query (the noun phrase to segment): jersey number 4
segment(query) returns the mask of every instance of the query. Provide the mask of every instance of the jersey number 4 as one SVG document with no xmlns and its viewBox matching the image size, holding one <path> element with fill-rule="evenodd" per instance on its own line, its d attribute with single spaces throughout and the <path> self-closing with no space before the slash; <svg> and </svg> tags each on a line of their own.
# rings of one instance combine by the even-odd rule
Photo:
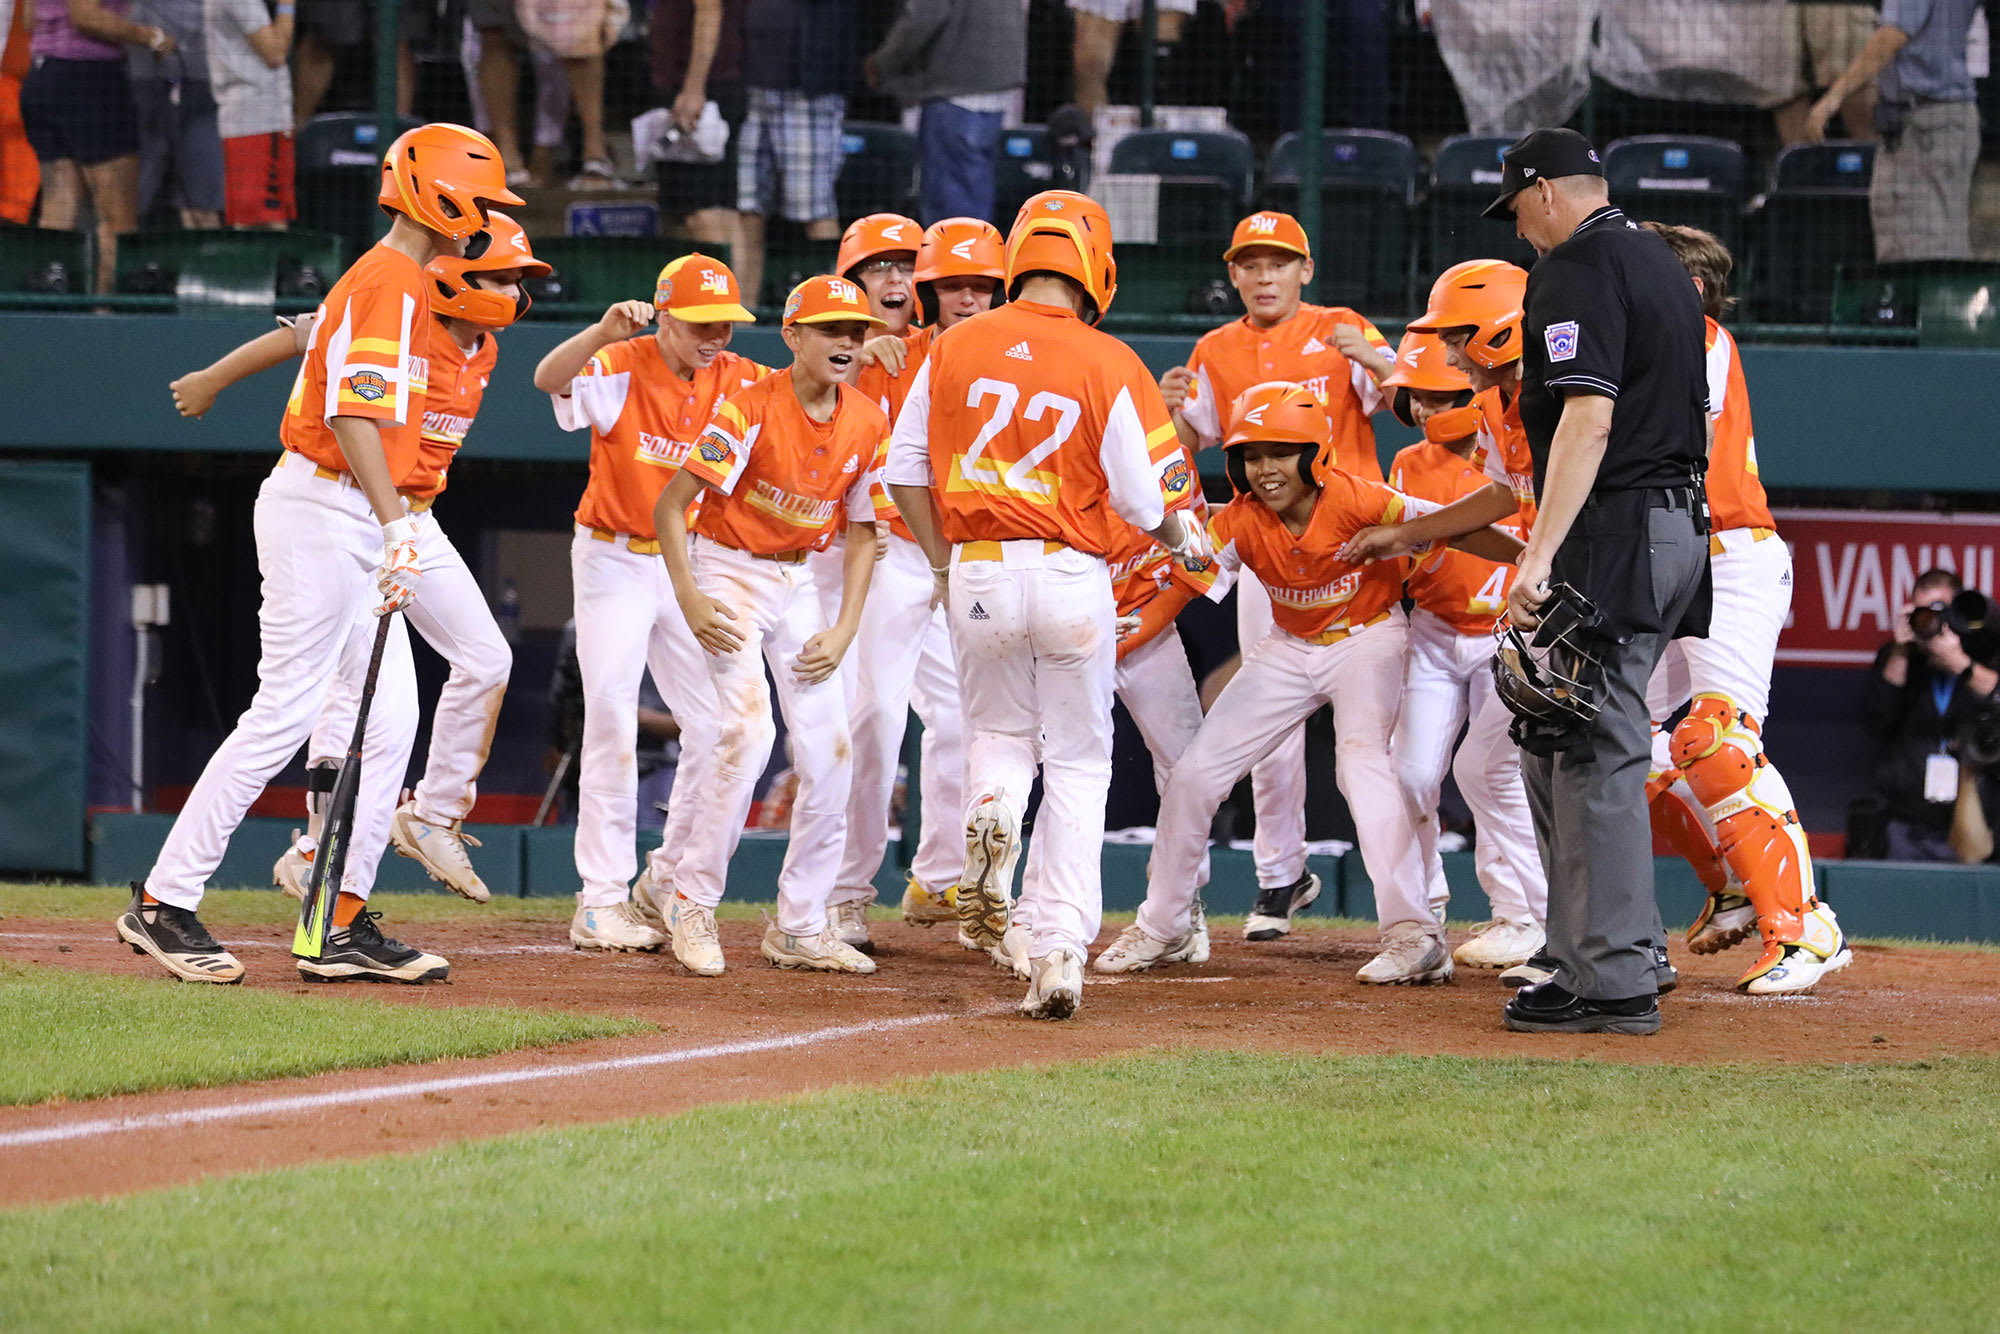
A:
<svg viewBox="0 0 2000 1334">
<path fill-rule="evenodd" d="M 1055 474 L 1039 475 L 1038 468 L 1070 438 L 1081 416 L 1081 404 L 1070 398 L 1045 391 L 1036 393 L 1028 402 L 1021 418 L 1026 422 L 1043 423 L 1053 414 L 1054 420 L 1047 437 L 1011 463 L 985 457 L 989 445 L 1001 431 L 1011 425 L 1022 390 L 1008 381 L 982 377 L 974 381 L 969 389 L 967 407 L 977 410 L 989 399 L 996 400 L 993 411 L 975 437 L 970 448 L 959 460 L 960 477 L 975 489 L 1052 500 L 1055 488 L 1049 479 Z"/>
</svg>

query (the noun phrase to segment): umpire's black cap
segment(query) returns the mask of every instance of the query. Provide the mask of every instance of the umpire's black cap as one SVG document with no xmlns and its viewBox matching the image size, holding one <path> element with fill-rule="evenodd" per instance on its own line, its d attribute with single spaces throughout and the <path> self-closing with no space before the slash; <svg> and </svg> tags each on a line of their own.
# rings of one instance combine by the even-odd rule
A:
<svg viewBox="0 0 2000 1334">
<path fill-rule="evenodd" d="M 1513 215 L 1513 197 L 1539 177 L 1556 178 L 1580 175 L 1603 177 L 1604 171 L 1598 153 L 1583 135 L 1565 128 L 1546 128 L 1533 131 L 1519 139 L 1504 152 L 1500 195 L 1482 212 L 1486 218 L 1508 218 Z"/>
</svg>

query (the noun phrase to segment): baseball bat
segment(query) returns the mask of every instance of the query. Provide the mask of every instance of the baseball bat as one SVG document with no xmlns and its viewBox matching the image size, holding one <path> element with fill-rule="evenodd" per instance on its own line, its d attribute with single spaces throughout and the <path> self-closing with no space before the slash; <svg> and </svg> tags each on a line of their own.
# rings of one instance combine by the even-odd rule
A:
<svg viewBox="0 0 2000 1334">
<path fill-rule="evenodd" d="M 292 953 L 298 959 L 320 959 L 324 954 L 343 877 L 361 773 L 363 741 L 394 612 L 380 616 L 363 685 L 353 734 L 330 799 L 306 894 L 295 931 Z"/>
</svg>

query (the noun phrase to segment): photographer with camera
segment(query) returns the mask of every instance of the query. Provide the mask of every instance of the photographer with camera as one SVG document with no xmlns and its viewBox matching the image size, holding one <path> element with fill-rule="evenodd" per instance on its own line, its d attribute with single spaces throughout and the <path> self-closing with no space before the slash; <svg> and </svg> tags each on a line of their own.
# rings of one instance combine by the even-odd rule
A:
<svg viewBox="0 0 2000 1334">
<path fill-rule="evenodd" d="M 2000 676 L 1994 665 L 2000 646 L 1986 624 L 1989 604 L 1984 594 L 1966 590 L 1952 571 L 1934 568 L 1919 576 L 1895 626 L 1893 639 L 1879 651 L 1863 695 L 1863 729 L 1884 747 L 1870 794 L 1861 801 L 1850 820 L 1850 855 L 1912 861 L 1980 861 L 1992 852 L 1983 809 L 1984 773 L 2000 755 L 2000 714 L 1992 698 Z"/>
</svg>

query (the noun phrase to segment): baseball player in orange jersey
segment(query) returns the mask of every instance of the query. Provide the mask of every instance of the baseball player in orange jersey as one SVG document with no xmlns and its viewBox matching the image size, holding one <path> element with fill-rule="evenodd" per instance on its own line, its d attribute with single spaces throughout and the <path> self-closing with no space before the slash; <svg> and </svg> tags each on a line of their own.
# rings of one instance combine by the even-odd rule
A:
<svg viewBox="0 0 2000 1334">
<path fill-rule="evenodd" d="M 255 522 L 262 579 L 260 687 L 250 706 L 209 762 L 117 928 L 120 938 L 186 981 L 239 982 L 242 966 L 216 943 L 195 915 L 204 887 L 250 803 L 308 739 L 352 628 L 376 595 L 378 615 L 408 607 L 422 575 L 419 526 L 397 482 L 410 476 L 421 447 L 421 411 L 429 381 L 430 283 L 423 266 L 439 254 L 459 254 L 466 239 L 485 228 L 490 206 L 522 202 L 505 188 L 505 167 L 489 140 L 465 127 L 434 123 L 405 132 L 389 147 L 378 200 L 393 217 L 388 235 L 344 274 L 323 303 L 281 426 L 284 455 L 259 492 Z M 426 981 L 447 975 L 447 961 L 382 937 L 363 895 L 342 888 L 323 956 L 297 963 L 307 977 Z"/>
<path fill-rule="evenodd" d="M 695 790 L 696 814 L 679 865 L 668 915 L 677 955 L 699 971 L 721 970 L 713 923 L 728 866 L 775 738 L 765 666 L 775 679 L 799 784 L 778 891 L 777 919 L 768 923 L 760 951 L 778 967 L 871 974 L 874 962 L 841 939 L 827 912 L 843 844 L 852 765 L 841 663 L 858 630 L 874 564 L 874 508 L 867 477 L 889 428 L 885 414 L 845 382 L 867 331 L 879 324 L 857 284 L 824 275 L 799 284 L 785 302 L 784 337 L 794 364 L 726 400 L 655 507 L 665 562 L 689 627 L 704 650 L 718 705 L 717 763 L 707 782 Z M 828 625 L 806 556 L 830 543 L 843 512 L 849 523 L 838 618 Z M 692 547 L 686 543 L 685 509 L 702 494 Z M 691 964 L 694 925 L 703 938 Z"/>
<path fill-rule="evenodd" d="M 590 429 L 590 478 L 578 507 L 571 552 L 577 649 L 585 703 L 575 855 L 581 886 L 570 939 L 582 947 L 657 949 L 668 927 L 663 913 L 696 808 L 692 797 L 712 781 L 717 710 L 704 659 L 668 584 L 654 518 L 655 505 L 721 400 L 768 374 L 769 368 L 727 351 L 736 324 L 752 321 L 730 268 L 707 256 L 692 253 L 668 263 L 658 274 L 653 302 L 620 301 L 592 326 L 553 349 L 536 369 L 535 386 L 551 395 L 557 421 L 565 430 Z M 636 764 L 634 754 L 641 674 L 646 670 L 682 729 L 681 765 L 661 844 L 627 896 L 635 865 Z M 642 332 L 657 314 L 657 332 Z"/>
<path fill-rule="evenodd" d="M 844 852 L 833 898 L 836 925 L 846 943 L 869 951 L 865 909 L 875 896 L 873 881 L 887 847 L 889 805 L 908 712 L 914 706 L 923 725 L 920 762 L 921 828 L 901 906 L 906 922 L 927 926 L 956 918 L 956 887 L 963 864 L 964 757 L 961 701 L 947 617 L 932 601 L 933 583 L 926 558 L 879 482 L 887 450 L 870 467 L 878 533 L 888 532 L 862 615 L 861 628 L 845 670 L 852 676 L 850 727 L 855 759 Z M 939 313 L 936 325 L 911 330 L 901 339 L 885 334 L 869 340 L 878 358 L 861 368 L 856 386 L 894 420 L 936 333 L 990 307 L 1004 272 L 1004 241 L 992 225 L 976 219 L 946 219 L 924 232 L 915 273 L 920 288 L 928 286 Z"/>
<path fill-rule="evenodd" d="M 437 708 L 424 782 L 400 813 L 395 806 L 417 722 L 416 685 L 404 625 L 393 625 L 369 721 L 363 798 L 358 800 L 343 884 L 371 888 L 381 850 L 392 837 L 434 877 L 469 899 L 483 903 L 490 895 L 463 851 L 459 824 L 470 810 L 511 666 L 511 653 L 475 580 L 431 509 L 445 486 L 450 465 L 478 411 L 499 351 L 493 331 L 510 326 L 530 305 L 519 281 L 550 268 L 533 257 L 526 235 L 506 214 L 490 212 L 487 229 L 468 241 L 466 256 L 438 256 L 427 265 L 434 317 L 443 336 L 429 341 L 430 374 L 416 463 L 399 487 L 416 519 L 423 577 L 407 618 L 452 667 Z M 364 617 L 352 631 L 308 746 L 308 828 L 275 864 L 272 881 L 292 897 L 303 900 L 337 766 L 349 743 L 373 636 L 373 617 Z M 243 345 L 207 369 L 185 376 L 171 387 L 182 414 L 200 417 L 229 384 L 305 352 L 316 319 L 308 316 Z"/>
<path fill-rule="evenodd" d="M 1383 950 L 1357 973 L 1367 984 L 1448 981 L 1453 966 L 1429 898 L 1429 876 L 1412 813 L 1399 791 L 1389 749 L 1402 685 L 1406 629 L 1401 561 L 1354 567 L 1337 555 L 1346 537 L 1363 525 L 1391 521 L 1429 506 L 1375 481 L 1355 477 L 1321 463 L 1331 433 L 1326 416 L 1310 389 L 1276 381 L 1253 387 L 1237 399 L 1225 445 L 1236 499 L 1209 519 L 1218 575 L 1210 596 L 1219 599 L 1244 567 L 1260 573 L 1272 595 L 1275 629 L 1245 654 L 1243 666 L 1213 703 L 1196 737 L 1175 765 L 1162 800 L 1145 901 L 1135 921 L 1095 965 L 1103 971 L 1134 971 L 1168 961 L 1188 949 L 1198 871 L 1214 814 L 1235 783 L 1318 707 L 1332 704 L 1338 737 L 1337 781 L 1353 811 L 1362 857 L 1374 886 Z M 1510 537 L 1466 541 L 1498 555 L 1519 547 Z"/>
<path fill-rule="evenodd" d="M 1382 477 L 1370 416 L 1384 404 L 1379 385 L 1392 368 L 1384 337 L 1369 321 L 1350 309 L 1303 304 L 1302 291 L 1314 274 L 1309 244 L 1302 226 L 1290 215 L 1265 210 L 1239 221 L 1225 255 L 1229 277 L 1245 304 L 1247 315 L 1202 336 L 1186 366 L 1172 368 L 1160 382 L 1183 442 L 1195 450 L 1219 445 L 1227 429 L 1226 415 L 1232 402 L 1253 385 L 1270 381 L 1297 381 L 1312 391 L 1331 420 L 1331 462 L 1350 475 L 1379 481 Z M 1321 883 L 1305 870 L 1305 735 L 1300 729 L 1253 771 L 1252 782 L 1256 818 L 1255 861 L 1261 894 L 1244 931 L 1250 940 L 1274 939 L 1288 933 L 1292 916 L 1317 898 Z M 1245 654 L 1268 633 L 1273 622 L 1270 602 L 1253 573 L 1237 580 L 1238 645 Z"/>
<path fill-rule="evenodd" d="M 1206 559 L 1201 531 L 1184 515 L 1192 487 L 1171 422 L 1150 376 L 1131 349 L 1094 329 L 1117 287 L 1108 216 L 1097 202 L 1068 191 L 1049 191 L 1024 203 L 1007 242 L 1007 306 L 956 325 L 935 339 L 898 420 L 885 477 L 896 505 L 929 559 L 939 598 L 947 597 L 967 722 L 967 859 L 958 899 L 960 923 L 981 946 L 1001 943 L 1024 811 L 1039 761 L 1043 783 L 1036 833 L 1046 874 L 1025 885 L 1024 910 L 1032 921 L 1031 980 L 1020 1010 L 1031 1017 L 1066 1018 L 1080 1004 L 1084 956 L 1102 921 L 1100 857 L 1111 754 L 1111 706 L 1116 654 L 1116 605 L 1105 556 L 1117 542 L 1109 512 L 1150 534 L 1188 564 Z"/>
<path fill-rule="evenodd" d="M 1709 637 L 1672 641 L 1648 687 L 1655 757 L 1647 788 L 1654 831 L 1697 869 L 1710 896 L 1685 939 L 1695 953 L 1720 952 L 1758 931 L 1764 948 L 1736 985 L 1751 994 L 1803 993 L 1852 960 L 1833 910 L 1816 899 L 1810 851 L 1786 783 L 1764 752 L 1761 737 L 1778 637 L 1788 617 L 1792 591 L 1791 555 L 1776 533 L 1759 477 L 1747 390 L 1734 339 L 1717 322 L 1727 308 L 1732 256 L 1716 237 L 1699 229 L 1646 223 L 1666 240 L 1691 274 L 1706 306 L 1710 431 L 1707 485 L 1711 513 L 1710 558 L 1714 600 Z M 1670 734 L 1663 723 L 1691 699 L 1692 707 Z"/>
<path fill-rule="evenodd" d="M 1543 946 L 1547 890 L 1516 748 L 1509 735 L 1511 715 L 1498 699 L 1491 674 L 1495 621 L 1502 615 L 1513 567 L 1440 548 L 1414 561 L 1405 583 L 1412 602 L 1402 702 L 1391 744 L 1396 773 L 1417 826 L 1436 901 L 1443 868 L 1437 852 L 1439 795 L 1449 767 L 1476 821 L 1475 867 L 1494 917 L 1453 953 L 1458 966 L 1504 969 L 1530 960 Z M 1436 334 L 1410 332 L 1401 341 L 1396 372 L 1385 381 L 1396 416 L 1424 428 L 1425 440 L 1399 451 L 1390 470 L 1390 486 L 1408 495 L 1442 505 L 1485 489 L 1490 480 L 1473 466 L 1483 414 L 1466 375 L 1447 364 L 1447 350 Z"/>
</svg>

